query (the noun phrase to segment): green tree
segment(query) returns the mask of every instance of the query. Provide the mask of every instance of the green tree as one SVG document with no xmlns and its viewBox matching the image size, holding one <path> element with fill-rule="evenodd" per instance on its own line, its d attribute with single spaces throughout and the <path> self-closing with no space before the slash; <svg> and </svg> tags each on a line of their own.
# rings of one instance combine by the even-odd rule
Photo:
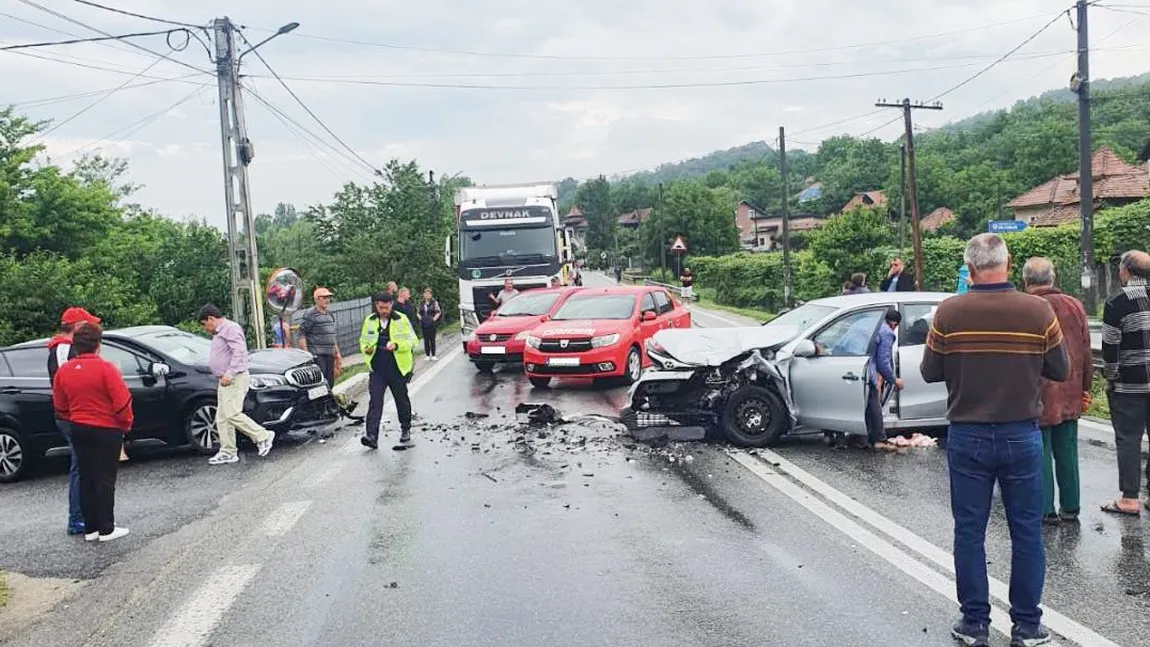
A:
<svg viewBox="0 0 1150 647">
<path fill-rule="evenodd" d="M 809 238 L 809 248 L 814 256 L 830 268 L 836 281 L 841 282 L 855 272 L 864 272 L 873 277 L 877 277 L 886 261 L 890 248 L 895 244 L 893 228 L 885 214 L 872 209 L 857 209 L 851 212 L 830 218 L 825 225 L 811 234 Z"/>
<path fill-rule="evenodd" d="M 591 250 L 609 250 L 614 248 L 614 233 L 617 226 L 617 213 L 612 198 L 610 183 L 602 176 L 596 179 L 585 183 L 576 191 L 575 204 L 586 216 L 588 229 L 586 237 L 586 247 Z"/>
</svg>

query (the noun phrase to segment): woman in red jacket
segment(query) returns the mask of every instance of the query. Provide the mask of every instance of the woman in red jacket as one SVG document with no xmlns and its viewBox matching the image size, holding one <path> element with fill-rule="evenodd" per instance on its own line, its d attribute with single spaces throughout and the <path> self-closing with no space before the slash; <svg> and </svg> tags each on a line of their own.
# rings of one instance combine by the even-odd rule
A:
<svg viewBox="0 0 1150 647">
<path fill-rule="evenodd" d="M 87 540 L 109 541 L 128 535 L 129 529 L 115 526 L 114 517 L 115 484 L 123 437 L 132 428 L 133 416 L 131 395 L 118 368 L 100 357 L 99 352 L 103 332 L 97 324 L 85 323 L 74 329 L 72 341 L 76 355 L 60 367 L 53 381 L 53 403 L 57 415 L 70 423 L 79 465 L 80 498 Z"/>
</svg>

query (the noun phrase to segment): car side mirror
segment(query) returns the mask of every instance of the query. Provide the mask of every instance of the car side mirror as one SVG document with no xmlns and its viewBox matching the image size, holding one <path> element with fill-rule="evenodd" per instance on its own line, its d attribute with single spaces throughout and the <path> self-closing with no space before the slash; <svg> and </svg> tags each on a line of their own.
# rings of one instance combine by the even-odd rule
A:
<svg viewBox="0 0 1150 647">
<path fill-rule="evenodd" d="M 550 319 L 549 318 L 547 315 L 542 315 L 539 320 L 541 321 L 539 322 L 546 322 Z"/>
<path fill-rule="evenodd" d="M 808 339 L 804 339 L 797 342 L 793 352 L 794 357 L 813 357 L 817 355 L 817 349 L 813 341 Z"/>
<path fill-rule="evenodd" d="M 657 317 L 656 313 L 652 311 L 646 311 L 642 313 L 642 321 L 647 322 L 654 321 Z"/>
<path fill-rule="evenodd" d="M 149 373 L 154 377 L 158 379 L 169 375 L 171 371 L 171 367 L 165 363 L 157 362 L 152 362 L 149 368 Z"/>
</svg>

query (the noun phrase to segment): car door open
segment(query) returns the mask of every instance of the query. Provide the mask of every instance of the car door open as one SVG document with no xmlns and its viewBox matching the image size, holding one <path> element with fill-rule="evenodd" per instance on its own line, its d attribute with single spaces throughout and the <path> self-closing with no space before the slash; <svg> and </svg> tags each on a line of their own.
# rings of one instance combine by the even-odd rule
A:
<svg viewBox="0 0 1150 647">
<path fill-rule="evenodd" d="M 849 313 L 837 319 L 809 338 L 795 342 L 795 357 L 790 361 L 789 374 L 790 389 L 800 427 L 862 435 L 866 430 L 864 415 L 870 358 L 870 347 L 875 333 L 884 313 L 884 309 L 869 309 Z"/>
</svg>

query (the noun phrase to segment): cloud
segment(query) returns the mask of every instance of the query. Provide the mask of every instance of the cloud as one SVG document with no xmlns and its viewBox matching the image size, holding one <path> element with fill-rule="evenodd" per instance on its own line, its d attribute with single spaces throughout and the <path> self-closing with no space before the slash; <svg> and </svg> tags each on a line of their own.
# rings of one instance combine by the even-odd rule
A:
<svg viewBox="0 0 1150 647">
<path fill-rule="evenodd" d="M 259 51 L 305 103 L 342 139 L 377 167 L 398 156 L 445 175 L 461 171 L 478 181 L 498 183 L 593 176 L 649 167 L 752 141 L 773 141 L 781 124 L 798 147 L 843 132 L 894 138 L 902 125 L 882 125 L 897 115 L 875 110 L 875 99 L 929 99 L 974 74 L 1043 26 L 1058 11 L 1042 0 L 943 2 L 807 0 L 648 0 L 542 3 L 535 0 L 502 0 L 496 12 L 486 3 L 329 0 L 323 3 L 140 0 L 128 9 L 195 23 L 230 14 L 255 41 L 290 20 L 302 23 L 297 32 L 268 42 Z M 140 83 L 195 74 L 183 65 L 163 61 L 135 79 L 155 58 L 120 44 L 92 44 L 37 50 L 52 61 L 4 53 L 6 99 L 32 118 L 63 120 L 81 111 L 101 95 L 51 102 L 45 99 L 130 85 L 100 100 L 49 136 L 49 152 L 58 156 L 97 139 L 107 153 L 129 158 L 141 201 L 173 216 L 197 214 L 223 226 L 222 170 L 214 78 L 202 75 L 135 88 Z M 267 213 L 280 201 L 305 205 L 325 201 L 347 181 L 364 181 L 371 174 L 300 107 L 253 55 L 244 59 L 247 123 L 258 154 L 250 169 L 254 208 Z M 1060 20 L 1010 60 L 943 98 L 945 111 L 916 114 L 916 125 L 926 129 L 1064 85 L 1073 67 L 1074 33 Z M 1094 78 L 1139 74 L 1150 23 L 1139 16 L 1091 9 Z M 79 5 L 60 10 L 109 32 L 137 31 L 157 25 Z M 11 42 L 65 38 L 60 34 L 7 19 L 0 24 L 0 41 Z M 79 35 L 84 29 L 20 5 L 15 15 Z M 213 67 L 204 48 L 194 41 L 172 58 L 207 71 Z M 166 53 L 162 37 L 137 42 Z M 300 126 L 335 148 L 309 143 Z M 286 125 L 264 102 L 287 114 L 296 124 Z M 175 106 L 199 84 L 207 84 L 201 93 Z"/>
</svg>

